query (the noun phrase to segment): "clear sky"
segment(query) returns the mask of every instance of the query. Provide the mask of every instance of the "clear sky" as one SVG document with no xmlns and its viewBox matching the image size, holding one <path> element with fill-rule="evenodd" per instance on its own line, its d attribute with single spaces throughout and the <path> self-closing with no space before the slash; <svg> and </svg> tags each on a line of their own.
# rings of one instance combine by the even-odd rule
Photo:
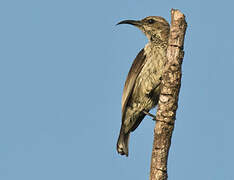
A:
<svg viewBox="0 0 234 180">
<path fill-rule="evenodd" d="M 173 136 L 168 165 L 169 179 L 174 180 L 204 180 L 233 180 L 234 145 L 233 136 L 234 119 L 233 115 L 234 87 L 234 51 L 233 1 L 224 1 L 198 0 L 194 1 L 180 0 L 120 0 L 116 1 L 104 0 L 95 1 L 87 0 L 0 0 L 0 161 L 0 180 L 80 180 L 103 179 L 121 180 L 128 179 L 140 180 L 148 179 L 149 175 L 154 123 L 148 116 L 131 136 L 128 158 L 117 155 L 116 146 L 121 120 L 121 98 L 123 86 L 127 73 L 135 56 L 147 42 L 146 37 L 137 29 L 128 25 L 114 26 L 117 22 L 127 19 L 140 19 L 150 15 L 164 16 L 170 22 L 170 8 L 178 8 L 186 15 L 188 26 L 185 42 L 185 54 L 183 66 L 183 75 L 176 124 Z"/>
</svg>

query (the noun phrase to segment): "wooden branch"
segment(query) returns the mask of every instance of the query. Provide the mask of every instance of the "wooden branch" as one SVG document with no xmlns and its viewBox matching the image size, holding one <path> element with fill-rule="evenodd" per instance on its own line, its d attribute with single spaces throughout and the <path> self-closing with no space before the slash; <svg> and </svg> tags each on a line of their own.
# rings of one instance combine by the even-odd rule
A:
<svg viewBox="0 0 234 180">
<path fill-rule="evenodd" d="M 178 10 L 171 9 L 171 24 L 169 40 L 167 52 L 167 57 L 168 61 L 166 63 L 163 76 L 162 77 L 162 88 L 158 104 L 158 109 L 156 115 L 157 122 L 155 126 L 154 133 L 154 140 L 152 154 L 151 163 L 150 180 L 167 180 L 167 164 L 168 154 L 171 143 L 171 139 L 174 127 L 176 112 L 178 105 L 178 97 L 180 89 L 181 83 L 181 67 L 184 53 L 183 50 L 184 38 L 187 25 L 185 20 L 185 16 Z"/>
</svg>

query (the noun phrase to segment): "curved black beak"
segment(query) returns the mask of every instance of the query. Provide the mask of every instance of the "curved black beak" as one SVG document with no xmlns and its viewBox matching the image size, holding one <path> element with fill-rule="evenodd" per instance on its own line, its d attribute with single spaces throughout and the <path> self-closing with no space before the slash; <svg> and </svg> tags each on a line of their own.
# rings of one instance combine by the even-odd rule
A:
<svg viewBox="0 0 234 180">
<path fill-rule="evenodd" d="M 124 24 L 128 24 L 132 25 L 140 27 L 138 26 L 142 26 L 142 22 L 141 21 L 131 20 L 125 20 L 123 21 L 122 21 L 116 24 L 117 25 Z"/>
</svg>

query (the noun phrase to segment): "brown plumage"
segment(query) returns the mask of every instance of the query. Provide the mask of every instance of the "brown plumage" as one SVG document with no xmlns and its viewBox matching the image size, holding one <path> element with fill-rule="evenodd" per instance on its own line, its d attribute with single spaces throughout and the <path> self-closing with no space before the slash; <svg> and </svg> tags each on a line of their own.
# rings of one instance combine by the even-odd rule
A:
<svg viewBox="0 0 234 180">
<path fill-rule="evenodd" d="M 126 20 L 117 24 L 130 24 L 135 26 L 142 30 L 149 40 L 145 48 L 141 50 L 133 62 L 127 77 L 124 88 L 122 98 L 122 123 L 118 140 L 117 145 L 117 151 L 122 155 L 128 156 L 128 145 L 130 132 L 134 131 L 138 126 L 146 115 L 143 111 L 148 112 L 157 105 L 158 99 L 160 92 L 161 75 L 162 75 L 164 65 L 166 58 L 166 52 L 168 40 L 169 32 L 169 24 L 164 18 L 156 16 L 147 17 L 140 21 Z"/>
</svg>

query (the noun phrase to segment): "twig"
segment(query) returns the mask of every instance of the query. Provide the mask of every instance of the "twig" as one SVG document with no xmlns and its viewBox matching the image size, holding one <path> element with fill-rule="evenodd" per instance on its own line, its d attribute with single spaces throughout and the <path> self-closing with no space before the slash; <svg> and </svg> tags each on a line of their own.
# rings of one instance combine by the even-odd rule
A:
<svg viewBox="0 0 234 180">
<path fill-rule="evenodd" d="M 154 140 L 152 154 L 151 163 L 150 180 L 167 180 L 167 164 L 168 154 L 171 143 L 171 139 L 174 127 L 176 112 L 178 105 L 178 97 L 180 89 L 181 83 L 181 66 L 184 54 L 183 50 L 184 38 L 187 25 L 185 20 L 185 16 L 178 10 L 171 9 L 171 24 L 169 40 L 167 52 L 167 60 L 162 78 L 162 88 L 161 93 L 159 98 L 158 109 L 156 115 L 157 122 L 155 126 L 154 133 Z"/>
</svg>

